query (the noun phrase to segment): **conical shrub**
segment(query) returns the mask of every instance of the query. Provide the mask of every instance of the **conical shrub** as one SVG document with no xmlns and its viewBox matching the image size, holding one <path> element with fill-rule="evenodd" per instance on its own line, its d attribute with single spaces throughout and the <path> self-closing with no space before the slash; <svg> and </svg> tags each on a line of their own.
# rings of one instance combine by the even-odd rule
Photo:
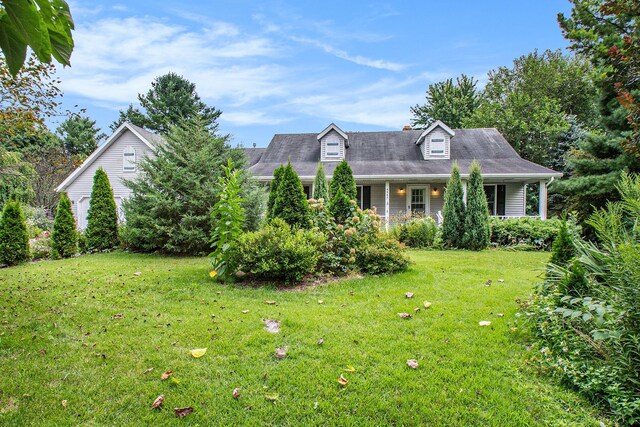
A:
<svg viewBox="0 0 640 427">
<path fill-rule="evenodd" d="M 27 261 L 31 258 L 29 244 L 29 237 L 24 215 L 19 201 L 15 200 L 8 200 L 5 204 L 0 221 L 0 263 L 12 266 Z"/>
<path fill-rule="evenodd" d="M 94 176 L 93 185 L 87 219 L 88 223 L 85 234 L 88 249 L 96 251 L 111 249 L 118 245 L 117 215 L 115 202 L 112 189 L 107 175 L 103 169 L 99 167 Z"/>
<path fill-rule="evenodd" d="M 467 202 L 464 226 L 463 247 L 467 249 L 476 250 L 481 250 L 486 248 L 490 243 L 490 231 L 489 216 L 487 200 L 483 185 L 483 180 L 479 163 L 474 160 L 471 166 L 470 171 L 469 181 L 467 189 Z"/>
<path fill-rule="evenodd" d="M 464 193 L 458 165 L 454 163 L 452 169 L 450 178 L 445 189 L 444 196 L 442 235 L 442 240 L 447 247 L 457 248 L 462 247 L 462 241 L 464 234 L 465 210 L 464 197 Z"/>
<path fill-rule="evenodd" d="M 67 258 L 76 254 L 78 249 L 78 239 L 75 220 L 72 212 L 70 200 L 65 192 L 60 197 L 55 217 L 51 239 L 52 255 L 56 258 Z"/>
</svg>

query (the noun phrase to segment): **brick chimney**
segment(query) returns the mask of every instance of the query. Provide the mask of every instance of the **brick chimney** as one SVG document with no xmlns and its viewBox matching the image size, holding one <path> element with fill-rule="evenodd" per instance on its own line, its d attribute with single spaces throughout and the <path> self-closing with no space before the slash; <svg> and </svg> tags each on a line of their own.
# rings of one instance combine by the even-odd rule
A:
<svg viewBox="0 0 640 427">
<path fill-rule="evenodd" d="M 404 131 L 408 131 L 412 130 L 411 126 L 407 125 L 405 125 L 402 130 Z"/>
</svg>

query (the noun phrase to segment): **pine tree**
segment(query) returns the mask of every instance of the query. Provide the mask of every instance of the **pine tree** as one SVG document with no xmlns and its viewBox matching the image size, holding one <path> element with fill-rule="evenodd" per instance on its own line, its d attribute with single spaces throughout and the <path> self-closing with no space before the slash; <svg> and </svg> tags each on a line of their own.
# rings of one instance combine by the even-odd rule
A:
<svg viewBox="0 0 640 427">
<path fill-rule="evenodd" d="M 24 214 L 19 201 L 15 200 L 8 200 L 5 204 L 0 221 L 0 263 L 11 266 L 27 261 L 31 258 L 29 244 L 29 238 L 26 224 Z"/>
<path fill-rule="evenodd" d="M 324 199 L 325 203 L 329 199 L 328 186 L 323 165 L 321 162 L 319 162 L 316 171 L 314 182 L 314 187 L 313 198 L 317 200 L 320 199 Z"/>
<path fill-rule="evenodd" d="M 566 266 L 570 260 L 575 256 L 575 249 L 573 245 L 571 236 L 568 231 L 566 217 L 563 217 L 557 236 L 552 246 L 552 254 L 549 262 L 556 265 L 562 266 Z"/>
<path fill-rule="evenodd" d="M 463 247 L 467 249 L 476 250 L 481 250 L 487 247 L 490 242 L 490 230 L 488 206 L 485 192 L 484 191 L 480 166 L 475 159 L 471 166 L 470 171 L 469 181 L 467 189 L 467 202 L 464 226 Z"/>
<path fill-rule="evenodd" d="M 343 161 L 338 164 L 335 169 L 331 181 L 329 191 L 331 198 L 337 193 L 338 188 L 342 188 L 343 193 L 351 200 L 355 200 L 357 196 L 357 189 L 352 170 L 346 161 Z"/>
<path fill-rule="evenodd" d="M 267 219 L 269 220 L 274 218 L 273 213 L 273 209 L 277 195 L 278 186 L 279 186 L 282 175 L 286 166 L 281 165 L 274 170 L 274 177 L 270 184 L 269 194 L 267 204 Z"/>
<path fill-rule="evenodd" d="M 70 201 L 66 193 L 63 193 L 60 198 L 56 213 L 51 237 L 52 255 L 55 257 L 67 258 L 73 256 L 77 251 L 77 239 L 76 223 L 72 211 Z"/>
<path fill-rule="evenodd" d="M 353 214 L 353 210 L 355 207 L 351 200 L 343 193 L 342 188 L 338 188 L 337 191 L 330 200 L 328 207 L 328 210 L 338 224 L 344 224 L 347 218 L 351 217 Z"/>
<path fill-rule="evenodd" d="M 227 137 L 219 137 L 210 133 L 205 121 L 193 120 L 171 128 L 163 144 L 157 144 L 153 156 L 143 157 L 136 166 L 140 172 L 136 179 L 125 181 L 125 185 L 132 190 L 130 197 L 123 202 L 128 240 L 133 249 L 146 252 L 159 252 L 182 255 L 204 255 L 210 252 L 211 223 L 210 218 L 211 210 L 218 199 L 220 191 L 216 184 L 228 159 L 232 160 L 236 168 L 242 169 L 245 159 L 242 151 L 230 147 Z"/>
<path fill-rule="evenodd" d="M 88 224 L 85 233 L 88 249 L 98 251 L 115 248 L 118 244 L 117 213 L 113 192 L 106 172 L 100 167 L 94 175 L 93 185 L 87 217 Z"/>
<path fill-rule="evenodd" d="M 276 192 L 276 196 L 272 212 L 272 217 L 282 219 L 293 227 L 305 227 L 309 225 L 310 215 L 310 210 L 304 190 L 303 186 L 297 174 L 289 162 L 282 172 Z"/>
<path fill-rule="evenodd" d="M 450 178 L 445 189 L 444 196 L 442 235 L 443 242 L 449 247 L 462 247 L 462 240 L 464 233 L 465 210 L 464 193 L 458 165 L 455 162 L 452 169 Z"/>
</svg>

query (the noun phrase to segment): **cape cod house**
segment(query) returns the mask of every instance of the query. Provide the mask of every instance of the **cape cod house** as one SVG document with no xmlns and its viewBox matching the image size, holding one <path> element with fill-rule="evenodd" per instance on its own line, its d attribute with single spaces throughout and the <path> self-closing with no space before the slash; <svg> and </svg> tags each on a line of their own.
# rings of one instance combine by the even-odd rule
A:
<svg viewBox="0 0 640 427">
<path fill-rule="evenodd" d="M 547 183 L 562 174 L 521 158 L 502 135 L 494 128 L 468 129 L 451 129 L 439 120 L 426 130 L 414 130 L 407 126 L 401 131 L 365 132 L 345 132 L 333 123 L 319 133 L 293 134 L 276 134 L 258 160 L 249 170 L 260 181 L 269 182 L 273 177 L 274 169 L 290 161 L 300 178 L 309 197 L 313 192 L 313 182 L 317 165 L 321 160 L 329 179 L 339 161 L 346 160 L 352 169 L 358 189 L 358 204 L 363 209 L 375 207 L 388 223 L 390 215 L 418 212 L 440 219 L 443 205 L 443 191 L 455 160 L 460 167 L 465 191 L 471 163 L 475 158 L 481 165 L 490 214 L 501 217 L 520 217 L 526 215 L 526 184 L 539 183 L 539 216 L 545 220 L 547 213 Z"/>
</svg>

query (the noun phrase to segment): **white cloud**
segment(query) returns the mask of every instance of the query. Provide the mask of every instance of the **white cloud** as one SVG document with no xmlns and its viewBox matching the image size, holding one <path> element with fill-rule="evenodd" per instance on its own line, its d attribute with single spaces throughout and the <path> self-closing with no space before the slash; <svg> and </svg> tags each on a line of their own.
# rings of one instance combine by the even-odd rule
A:
<svg viewBox="0 0 640 427">
<path fill-rule="evenodd" d="M 300 37 L 291 37 L 292 40 L 302 43 L 311 45 L 321 49 L 327 53 L 350 62 L 356 63 L 356 64 L 379 69 L 383 69 L 396 72 L 404 69 L 406 65 L 378 59 L 372 59 L 357 55 L 352 55 L 343 50 L 335 48 L 328 44 L 312 39 Z"/>
<path fill-rule="evenodd" d="M 224 123 L 225 121 L 238 126 L 263 125 L 274 125 L 287 122 L 292 119 L 284 117 L 281 115 L 269 115 L 262 111 L 243 111 L 231 110 L 222 114 L 221 119 Z"/>
</svg>

